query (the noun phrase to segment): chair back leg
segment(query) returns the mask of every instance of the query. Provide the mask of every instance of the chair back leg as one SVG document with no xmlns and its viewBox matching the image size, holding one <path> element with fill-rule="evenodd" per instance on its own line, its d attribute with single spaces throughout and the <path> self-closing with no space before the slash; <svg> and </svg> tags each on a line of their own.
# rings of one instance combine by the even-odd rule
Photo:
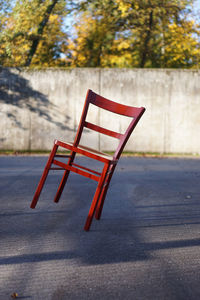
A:
<svg viewBox="0 0 200 300">
<path fill-rule="evenodd" d="M 37 188 L 32 201 L 30 207 L 34 209 L 35 208 L 37 203 L 42 190 L 45 182 L 48 175 L 49 171 L 50 168 L 55 155 L 58 147 L 57 145 L 54 145 L 52 150 L 50 154 L 47 162 L 42 175 Z"/>
<path fill-rule="evenodd" d="M 64 173 L 59 186 L 55 196 L 54 201 L 56 203 L 58 203 L 61 196 L 66 183 L 70 172 L 69 170 L 66 170 Z"/>
<path fill-rule="evenodd" d="M 103 189 L 99 198 L 99 199 L 95 213 L 95 216 L 96 220 L 100 220 L 103 208 L 104 203 L 106 196 L 109 185 L 108 183 Z"/>
<path fill-rule="evenodd" d="M 95 218 L 98 220 L 100 220 L 103 208 L 104 203 L 107 193 L 111 179 L 115 169 L 116 165 L 112 165 L 111 168 L 110 172 L 107 177 L 106 180 L 106 185 L 104 186 L 100 196 L 99 199 L 96 210 L 95 214 Z"/>
<path fill-rule="evenodd" d="M 69 175 L 70 171 L 71 170 L 66 170 L 64 173 L 59 186 L 55 196 L 54 201 L 56 203 L 58 203 L 63 191 Z M 67 165 L 71 165 L 73 162 L 75 158 L 76 153 L 74 152 L 72 152 L 68 161 Z"/>
</svg>

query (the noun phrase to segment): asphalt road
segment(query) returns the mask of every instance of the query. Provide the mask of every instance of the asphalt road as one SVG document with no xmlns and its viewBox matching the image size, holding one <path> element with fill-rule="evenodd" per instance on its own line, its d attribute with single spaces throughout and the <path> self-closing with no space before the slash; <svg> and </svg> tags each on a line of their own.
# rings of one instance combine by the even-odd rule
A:
<svg viewBox="0 0 200 300">
<path fill-rule="evenodd" d="M 11 296 L 14 292 L 18 293 L 18 299 L 51 300 L 80 299 L 107 299 L 160 300 L 165 299 L 196 300 L 200 299 L 200 159 L 122 158 L 116 170 L 106 200 L 101 221 L 93 220 L 90 232 L 84 232 L 83 228 L 95 188 L 97 183 L 76 174 L 71 174 L 59 204 L 52 203 L 61 174 L 54 170 L 49 177 L 35 211 L 29 208 L 30 203 L 47 157 L 6 157 L 0 156 L 0 300 L 12 299 Z"/>
</svg>

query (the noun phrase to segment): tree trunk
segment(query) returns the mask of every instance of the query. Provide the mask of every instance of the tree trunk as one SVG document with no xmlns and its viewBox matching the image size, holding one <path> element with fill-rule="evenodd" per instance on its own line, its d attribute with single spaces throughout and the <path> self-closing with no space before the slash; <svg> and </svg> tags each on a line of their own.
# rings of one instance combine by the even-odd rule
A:
<svg viewBox="0 0 200 300">
<path fill-rule="evenodd" d="M 45 27 L 54 8 L 58 1 L 59 0 L 53 0 L 52 4 L 48 5 L 44 15 L 43 18 L 43 20 L 39 23 L 37 33 L 37 38 L 35 38 L 32 42 L 32 44 L 29 51 L 27 59 L 25 63 L 25 66 L 30 66 L 31 63 L 34 55 L 36 53 L 39 42 L 43 33 Z"/>
<path fill-rule="evenodd" d="M 140 65 L 140 68 L 144 68 L 145 65 L 148 52 L 148 45 L 151 37 L 151 33 L 153 22 L 153 11 L 151 11 L 149 17 L 149 21 L 148 28 L 144 42 L 143 52 L 142 53 Z"/>
</svg>

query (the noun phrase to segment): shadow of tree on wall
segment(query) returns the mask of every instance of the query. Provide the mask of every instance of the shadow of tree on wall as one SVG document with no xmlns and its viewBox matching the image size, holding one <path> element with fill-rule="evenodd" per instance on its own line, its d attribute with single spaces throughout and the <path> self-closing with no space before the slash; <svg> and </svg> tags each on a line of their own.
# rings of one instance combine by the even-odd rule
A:
<svg viewBox="0 0 200 300">
<path fill-rule="evenodd" d="M 30 85 L 29 81 L 20 75 L 20 70 L 18 69 L 0 68 L 0 104 L 3 103 L 23 109 L 28 109 L 30 112 L 34 112 L 38 116 L 57 126 L 62 130 L 75 131 L 67 126 L 70 118 L 67 114 L 62 122 L 58 120 L 60 112 L 56 106 L 52 103 L 51 103 L 46 95 L 38 91 L 33 89 Z M 26 130 L 21 122 L 14 113 L 10 110 L 4 112 L 10 120 L 12 120 L 16 126 L 22 129 Z"/>
</svg>

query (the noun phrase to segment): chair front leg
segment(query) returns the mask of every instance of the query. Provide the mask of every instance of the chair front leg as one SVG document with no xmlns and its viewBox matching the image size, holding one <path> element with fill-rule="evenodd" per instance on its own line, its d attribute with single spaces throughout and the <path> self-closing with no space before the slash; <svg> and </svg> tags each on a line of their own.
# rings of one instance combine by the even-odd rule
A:
<svg viewBox="0 0 200 300">
<path fill-rule="evenodd" d="M 37 188 L 32 201 L 30 206 L 33 210 L 35 208 L 37 203 L 43 187 L 50 169 L 51 165 L 57 150 L 58 146 L 55 144 L 49 156 L 49 158 L 47 162 L 42 175 Z"/>
<path fill-rule="evenodd" d="M 89 231 L 92 221 L 95 211 L 100 195 L 103 188 L 103 187 L 107 173 L 107 172 L 109 168 L 109 163 L 105 163 L 101 176 L 99 180 L 99 182 L 94 196 L 92 202 L 89 212 L 84 228 L 85 231 Z"/>
</svg>

